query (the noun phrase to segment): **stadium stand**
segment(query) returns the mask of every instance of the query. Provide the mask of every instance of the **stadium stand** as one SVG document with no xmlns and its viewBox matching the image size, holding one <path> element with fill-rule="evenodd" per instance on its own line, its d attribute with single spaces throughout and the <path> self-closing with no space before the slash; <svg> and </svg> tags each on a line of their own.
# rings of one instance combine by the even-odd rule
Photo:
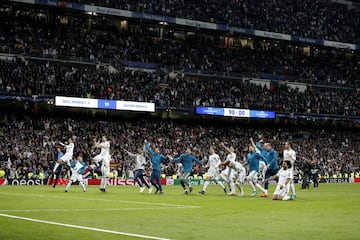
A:
<svg viewBox="0 0 360 240">
<path fill-rule="evenodd" d="M 126 1 L 122 0 L 109 1 L 103 0 L 73 0 L 70 2 L 80 3 L 141 12 L 205 21 L 210 22 L 229 24 L 247 28 L 283 33 L 305 37 L 353 43 L 360 37 L 360 32 L 358 28 L 360 21 L 358 17 L 360 13 L 360 8 L 358 4 L 347 5 L 340 1 L 320 0 L 315 1 L 309 0 L 299 0 L 295 1 L 289 0 L 282 1 L 278 0 L 269 1 L 251 0 L 202 0 L 198 1 L 184 0 L 174 0 L 170 1 L 156 0 L 149 1 L 145 0 Z"/>
</svg>

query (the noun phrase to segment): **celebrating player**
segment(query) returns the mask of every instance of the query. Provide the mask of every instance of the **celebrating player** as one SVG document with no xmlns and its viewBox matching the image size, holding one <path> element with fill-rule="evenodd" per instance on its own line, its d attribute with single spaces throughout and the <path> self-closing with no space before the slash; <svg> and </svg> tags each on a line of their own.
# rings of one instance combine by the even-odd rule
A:
<svg viewBox="0 0 360 240">
<path fill-rule="evenodd" d="M 291 165 L 290 161 L 283 161 L 282 166 L 282 167 L 278 172 L 277 174 L 266 179 L 265 178 L 265 182 L 268 182 L 270 180 L 278 179 L 278 183 L 274 192 L 273 196 L 273 200 L 287 200 L 291 199 L 291 198 L 287 196 L 287 188 L 286 186 L 290 184 L 291 178 L 291 170 L 290 172 Z"/>
<path fill-rule="evenodd" d="M 129 156 L 135 158 L 136 172 L 135 177 L 136 181 L 140 187 L 140 192 L 143 192 L 145 188 L 144 188 L 143 184 L 144 185 L 147 187 L 148 191 L 148 193 L 150 193 L 152 192 L 152 187 L 150 187 L 148 183 L 144 178 L 145 175 L 146 177 L 145 170 L 146 160 L 145 153 L 146 151 L 145 146 L 145 144 L 143 149 L 139 148 L 138 149 L 138 153 L 136 154 L 134 154 L 126 150 L 125 150 Z"/>
<path fill-rule="evenodd" d="M 257 193 L 255 186 L 259 188 L 263 193 L 264 195 L 266 194 L 267 196 L 267 191 L 258 183 L 257 183 L 259 167 L 259 161 L 265 158 L 260 154 L 261 153 L 256 152 L 254 147 L 251 145 L 249 145 L 249 152 L 247 155 L 247 162 L 246 162 L 249 166 L 249 173 L 246 179 L 249 183 L 253 191 L 251 195 L 251 196 L 255 196 Z"/>
<path fill-rule="evenodd" d="M 174 163 L 175 162 L 181 162 L 183 166 L 183 170 L 181 175 L 180 178 L 180 182 L 182 187 L 183 187 L 185 195 L 186 194 L 191 193 L 193 189 L 190 182 L 188 180 L 192 171 L 192 170 L 194 163 L 195 162 L 200 165 L 202 166 L 202 162 L 192 155 L 191 149 L 189 148 L 187 148 L 185 154 L 183 154 L 176 158 L 172 159 Z M 188 186 L 188 190 L 187 188 Z"/>
<path fill-rule="evenodd" d="M 260 172 L 263 180 L 265 179 L 265 175 L 267 170 L 267 161 L 266 163 L 267 157 L 267 153 L 266 149 L 262 146 L 263 140 L 258 141 L 256 144 L 254 143 L 253 138 L 250 138 L 250 141 L 253 146 L 257 152 L 258 152 L 265 158 L 262 160 L 260 160 L 259 165 L 259 174 Z"/>
<path fill-rule="evenodd" d="M 64 156 L 64 153 L 62 152 L 60 147 L 57 147 L 57 163 L 59 163 L 58 167 L 56 168 L 56 172 L 53 172 L 52 176 L 51 177 L 50 182 L 50 184 L 53 184 L 53 188 L 55 188 L 56 185 L 61 173 L 62 167 L 63 166 L 61 158 Z M 51 182 L 51 181 L 55 181 L 53 182 Z"/>
<path fill-rule="evenodd" d="M 208 166 L 209 167 L 208 171 L 206 174 L 206 179 L 204 183 L 203 190 L 198 192 L 201 194 L 205 194 L 207 188 L 210 183 L 210 179 L 214 179 L 216 184 L 218 184 L 223 190 L 226 195 L 226 188 L 222 182 L 218 180 L 220 179 L 219 169 L 219 166 L 221 162 L 220 158 L 219 158 L 218 154 L 215 153 L 215 151 L 214 147 L 210 147 L 209 152 L 210 154 L 207 167 Z"/>
<path fill-rule="evenodd" d="M 96 155 L 92 160 L 96 165 L 100 162 L 102 162 L 101 168 L 101 172 L 102 176 L 101 175 L 100 191 L 105 192 L 106 192 L 106 188 L 108 181 L 108 180 L 110 173 L 110 162 L 111 158 L 110 151 L 110 141 L 108 141 L 106 136 L 102 136 L 102 138 L 101 143 L 96 142 L 95 138 L 94 141 L 94 146 L 95 148 L 99 148 L 101 149 L 100 154 Z"/>
<path fill-rule="evenodd" d="M 70 165 L 69 161 L 72 160 L 73 157 L 74 145 L 73 141 L 70 137 L 68 140 L 68 145 L 65 144 L 61 142 L 58 143 L 66 149 L 66 150 L 65 154 L 57 160 L 53 169 L 53 173 L 56 173 L 56 171 L 60 164 L 64 162 L 65 163 L 69 166 L 71 166 Z"/>
<path fill-rule="evenodd" d="M 229 161 L 231 160 L 226 160 L 226 161 L 220 164 L 228 167 L 234 171 L 231 171 L 235 173 L 233 175 L 230 179 L 230 181 L 231 181 L 237 185 L 240 191 L 239 197 L 240 196 L 244 196 L 244 192 L 242 186 L 243 183 L 245 179 L 246 174 L 246 170 L 244 166 L 239 162 L 235 161 L 236 162 Z M 235 195 L 235 189 L 234 192 L 230 195 Z"/>
<path fill-rule="evenodd" d="M 233 180 L 234 178 L 234 172 L 232 168 L 231 169 L 228 165 L 224 165 L 227 167 L 221 172 L 221 178 L 227 181 L 228 181 L 229 186 L 230 190 L 229 195 L 235 195 L 235 185 Z M 228 153 L 226 160 L 227 161 L 231 161 L 229 162 L 235 163 L 236 159 L 236 155 L 234 151 L 234 149 L 231 145 L 229 148 L 225 146 L 223 142 L 220 144 Z"/>
<path fill-rule="evenodd" d="M 285 144 L 285 148 L 283 152 L 283 157 L 284 161 L 290 161 L 291 165 L 290 171 L 291 177 L 290 184 L 287 185 L 287 193 L 289 193 L 290 191 L 291 189 L 291 198 L 296 198 L 296 195 L 295 188 L 293 180 L 294 176 L 294 168 L 296 159 L 296 155 L 295 151 L 291 148 L 291 146 L 289 142 L 286 142 Z"/>
<path fill-rule="evenodd" d="M 162 162 L 166 162 L 166 164 L 169 157 L 165 157 L 164 155 L 160 154 L 160 152 L 159 148 L 155 148 L 154 151 L 151 148 L 149 144 L 145 139 L 145 145 L 146 149 L 150 156 L 152 165 L 152 172 L 150 177 L 150 181 L 153 186 L 155 186 L 156 189 L 155 194 L 163 194 L 163 191 L 161 183 L 161 164 Z M 155 181 L 156 179 L 156 183 Z"/>
<path fill-rule="evenodd" d="M 270 143 L 265 143 L 264 145 L 265 149 L 267 152 L 267 156 L 266 161 L 268 164 L 267 166 L 267 170 L 265 174 L 265 179 L 266 179 L 276 174 L 277 174 L 279 168 L 278 165 L 277 159 L 277 155 L 276 151 L 272 148 Z M 262 197 L 267 197 L 268 189 L 268 182 L 265 182 L 265 187 L 266 193 L 262 194 Z"/>
<path fill-rule="evenodd" d="M 70 165 L 72 174 L 70 180 L 67 185 L 65 191 L 66 192 L 68 192 L 73 182 L 74 182 L 78 181 L 84 192 L 86 192 L 86 188 L 84 183 L 83 180 L 82 174 L 84 173 L 86 168 L 86 164 L 83 161 L 83 157 L 79 155 L 76 161 L 70 161 Z"/>
</svg>

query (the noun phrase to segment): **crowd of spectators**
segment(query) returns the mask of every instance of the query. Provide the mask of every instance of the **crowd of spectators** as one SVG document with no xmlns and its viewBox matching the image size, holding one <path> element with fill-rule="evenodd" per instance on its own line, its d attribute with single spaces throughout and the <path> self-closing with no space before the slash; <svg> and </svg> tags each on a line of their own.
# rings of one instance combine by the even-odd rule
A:
<svg viewBox="0 0 360 240">
<path fill-rule="evenodd" d="M 276 81 L 272 82 L 269 87 L 257 85 L 247 80 L 227 80 L 209 79 L 180 74 L 173 75 L 162 72 L 144 72 L 124 69 L 116 73 L 111 73 L 108 69 L 83 66 L 69 67 L 64 65 L 30 61 L 26 62 L 12 61 L 0 61 L 0 91 L 4 94 L 22 94 L 46 96 L 62 95 L 79 97 L 118 100 L 124 100 L 154 102 L 157 106 L 166 107 L 186 108 L 191 109 L 196 106 L 231 107 L 270 110 L 288 113 L 305 113 L 356 116 L 360 115 L 359 93 L 354 91 L 326 88 L 309 88 L 304 92 Z"/>
<path fill-rule="evenodd" d="M 233 25 L 248 28 L 288 34 L 304 37 L 344 42 L 355 43 L 360 36 L 359 25 L 360 8 L 358 5 L 350 6 L 333 1 L 327 0 L 273 0 L 269 1 L 253 0 L 201 0 L 197 1 L 187 0 L 173 0 L 169 1 L 159 0 L 135 0 L 131 1 L 119 0 L 71 0 L 71 2 L 101 6 L 168 16 L 218 23 Z"/>
<path fill-rule="evenodd" d="M 51 172 L 51 167 L 56 158 L 56 147 L 60 141 L 65 142 L 70 137 L 74 139 L 75 143 L 74 155 L 83 154 L 87 165 L 96 153 L 92 146 L 94 137 L 98 139 L 103 135 L 107 135 L 111 142 L 111 151 L 112 161 L 119 164 L 121 171 L 119 177 L 125 172 L 134 170 L 134 162 L 127 155 L 124 150 L 136 152 L 138 147 L 143 147 L 145 138 L 155 146 L 159 147 L 164 155 L 177 156 L 185 151 L 186 147 L 191 147 L 195 155 L 206 164 L 209 146 L 215 146 L 218 153 L 223 160 L 227 154 L 220 146 L 221 142 L 235 147 L 238 159 L 243 160 L 246 155 L 250 136 L 257 141 L 261 139 L 272 144 L 278 153 L 281 162 L 284 143 L 289 140 L 297 154 L 296 170 L 299 171 L 304 161 L 316 161 L 321 167 L 319 172 L 323 175 L 328 174 L 349 173 L 358 171 L 360 166 L 358 149 L 360 141 L 359 136 L 356 132 L 332 130 L 315 130 L 293 129 L 263 128 L 256 129 L 237 125 L 207 124 L 165 122 L 149 120 L 129 121 L 113 121 L 60 118 L 42 118 L 16 117 L 6 114 L 1 114 L 0 129 L 0 156 L 2 166 L 7 167 L 9 158 L 11 163 L 9 175 L 21 178 L 28 178 L 28 172 L 33 172 L 32 177 L 37 178 L 40 172 L 44 172 L 46 178 Z M 163 168 L 164 173 L 170 176 L 177 173 L 177 166 L 171 163 Z M 203 173 L 204 169 L 199 168 L 199 174 Z"/>
<path fill-rule="evenodd" d="M 360 57 L 356 54 L 347 55 L 340 51 L 318 51 L 316 56 L 307 56 L 303 54 L 296 54 L 289 52 L 285 46 L 279 47 L 265 48 L 261 46 L 253 47 L 246 45 L 235 48 L 224 47 L 224 41 L 214 36 L 211 40 L 199 34 L 185 39 L 178 39 L 170 35 L 164 39 L 154 37 L 153 33 L 145 31 L 141 33 L 135 32 L 118 31 L 113 29 L 103 30 L 89 30 L 81 24 L 72 26 L 60 24 L 48 24 L 44 19 L 30 15 L 20 15 L 16 18 L 5 21 L 0 28 L 0 51 L 6 53 L 15 53 L 25 55 L 56 57 L 60 56 L 90 59 L 95 62 L 110 59 L 117 62 L 127 60 L 145 63 L 155 63 L 162 67 L 171 68 L 197 70 L 208 73 L 222 72 L 232 73 L 268 74 L 296 81 L 346 86 L 351 85 L 359 86 L 360 73 L 359 69 Z"/>
</svg>

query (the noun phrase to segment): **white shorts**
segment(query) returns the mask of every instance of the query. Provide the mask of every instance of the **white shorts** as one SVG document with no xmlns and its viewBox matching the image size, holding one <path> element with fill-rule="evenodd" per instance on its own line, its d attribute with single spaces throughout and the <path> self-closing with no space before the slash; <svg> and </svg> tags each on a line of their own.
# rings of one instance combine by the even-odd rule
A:
<svg viewBox="0 0 360 240">
<path fill-rule="evenodd" d="M 102 165 L 109 166 L 110 164 L 110 156 L 105 156 L 98 154 L 100 155 L 97 155 L 93 158 L 96 163 L 102 162 Z"/>
<path fill-rule="evenodd" d="M 71 179 L 72 182 L 76 182 L 77 181 L 82 182 L 83 180 L 82 174 L 76 172 L 72 172 Z"/>
<path fill-rule="evenodd" d="M 263 161 L 259 161 L 259 170 L 264 170 L 262 169 L 266 168 L 266 163 Z"/>
<path fill-rule="evenodd" d="M 244 171 L 246 170 L 242 171 L 239 173 L 235 174 L 234 179 L 235 182 L 238 182 L 243 183 L 245 181 L 246 171 Z"/>
<path fill-rule="evenodd" d="M 222 174 L 220 174 L 222 178 L 226 178 L 223 180 L 227 180 L 232 179 L 235 177 L 235 170 L 228 167 L 227 167 L 220 173 Z"/>
<path fill-rule="evenodd" d="M 213 179 L 218 180 L 220 179 L 220 175 L 217 169 L 211 168 L 210 167 L 207 173 L 206 172 L 206 177 L 215 178 Z"/>
<path fill-rule="evenodd" d="M 60 159 L 61 161 L 65 163 L 69 166 L 70 166 L 70 161 L 72 160 L 72 156 L 68 155 L 64 154 L 66 155 L 63 155 Z"/>
<path fill-rule="evenodd" d="M 280 195 L 281 197 L 285 197 L 287 194 L 286 190 L 286 186 L 283 187 L 283 189 L 280 189 L 280 185 L 277 185 L 275 191 L 274 190 L 274 195 Z"/>
<path fill-rule="evenodd" d="M 254 170 L 252 171 L 251 171 L 247 177 L 248 178 L 252 179 L 251 180 L 256 182 L 258 178 L 258 172 Z"/>
</svg>

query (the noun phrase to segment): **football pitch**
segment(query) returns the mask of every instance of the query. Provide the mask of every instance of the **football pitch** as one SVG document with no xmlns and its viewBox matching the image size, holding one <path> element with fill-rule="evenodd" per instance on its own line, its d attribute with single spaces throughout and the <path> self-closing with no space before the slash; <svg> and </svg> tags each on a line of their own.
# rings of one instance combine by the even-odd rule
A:
<svg viewBox="0 0 360 240">
<path fill-rule="evenodd" d="M 244 186 L 246 197 L 235 197 L 225 196 L 222 190 L 216 186 L 210 186 L 205 196 L 197 193 L 201 186 L 195 186 L 192 194 L 184 195 L 181 186 L 164 186 L 165 195 L 158 195 L 145 193 L 139 193 L 139 188 L 134 186 L 111 186 L 106 193 L 101 193 L 96 186 L 89 186 L 87 192 L 83 193 L 80 187 L 73 185 L 69 193 L 64 193 L 64 186 L 59 186 L 54 189 L 49 186 L 0 186 L 0 240 L 20 239 L 29 240 L 70 239 L 134 239 L 257 239 L 359 239 L 360 217 L 360 184 L 320 184 L 319 189 L 301 190 L 297 184 L 297 197 L 295 201 L 272 201 L 271 198 L 250 197 L 250 186 Z M 271 186 L 270 193 L 275 187 Z"/>
</svg>

